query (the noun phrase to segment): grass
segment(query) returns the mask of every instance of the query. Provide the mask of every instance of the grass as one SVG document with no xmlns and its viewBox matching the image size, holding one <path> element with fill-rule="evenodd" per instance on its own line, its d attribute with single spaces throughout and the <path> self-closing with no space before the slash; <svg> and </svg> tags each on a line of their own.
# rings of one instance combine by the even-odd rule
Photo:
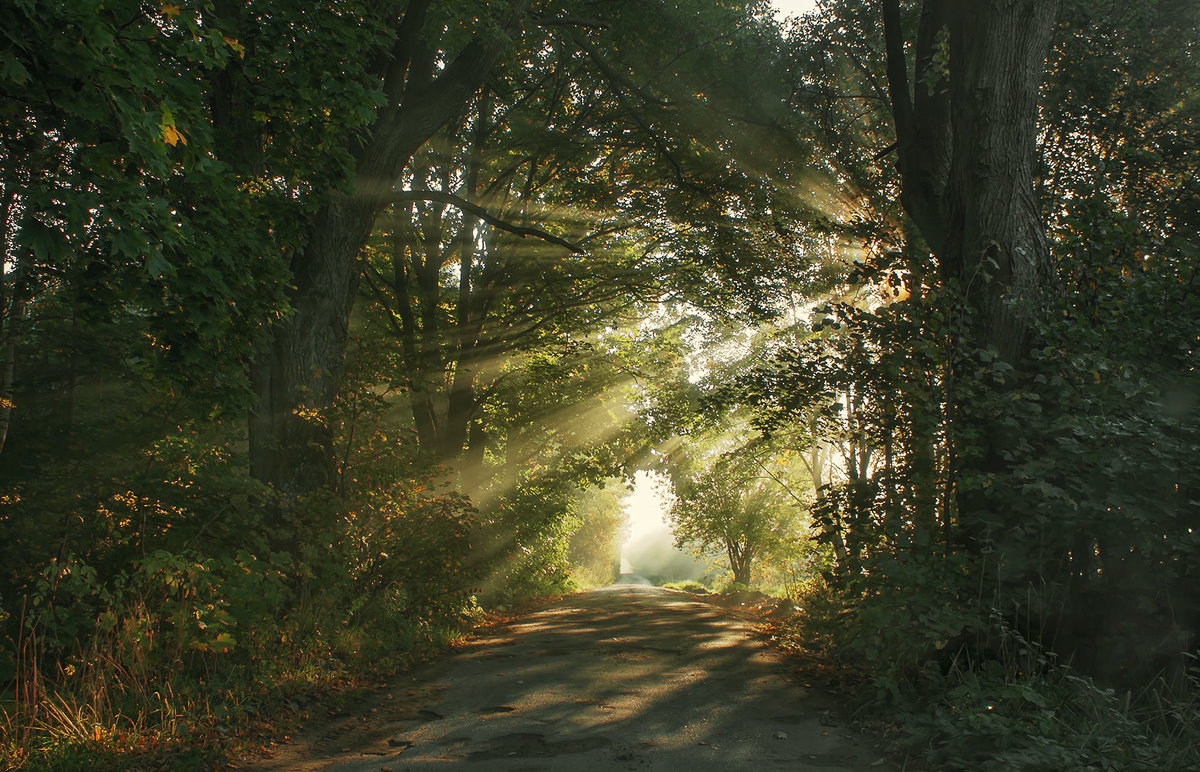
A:
<svg viewBox="0 0 1200 772">
<path fill-rule="evenodd" d="M 136 667 L 137 652 L 116 650 L 93 642 L 88 651 L 72 658 L 76 665 L 45 676 L 36 664 L 43 658 L 34 656 L 24 661 L 15 696 L 0 704 L 0 769 L 22 769 L 38 772 L 130 770 L 168 768 L 185 772 L 221 768 L 229 758 L 242 758 L 262 752 L 277 738 L 324 706 L 348 699 L 358 690 L 432 655 L 459 638 L 474 620 L 463 618 L 460 625 L 391 624 L 384 627 L 332 625 L 326 620 L 293 621 L 238 652 L 159 667 Z"/>
</svg>

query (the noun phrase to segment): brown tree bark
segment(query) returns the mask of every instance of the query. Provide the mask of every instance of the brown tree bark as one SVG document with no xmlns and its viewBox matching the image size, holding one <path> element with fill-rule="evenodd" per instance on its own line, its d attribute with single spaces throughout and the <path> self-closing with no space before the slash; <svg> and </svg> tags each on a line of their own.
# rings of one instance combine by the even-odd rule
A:
<svg viewBox="0 0 1200 772">
<path fill-rule="evenodd" d="M 1058 7 L 1057 0 L 975 0 L 968 2 L 929 0 L 923 5 L 915 49 L 916 67 L 910 88 L 898 0 L 884 2 L 889 80 L 902 180 L 902 203 L 939 262 L 943 278 L 959 280 L 971 309 L 978 311 L 983 343 L 993 347 L 1004 361 L 1015 364 L 1026 351 L 1031 311 L 1049 283 L 1049 249 L 1033 189 L 1037 104 Z"/>
</svg>

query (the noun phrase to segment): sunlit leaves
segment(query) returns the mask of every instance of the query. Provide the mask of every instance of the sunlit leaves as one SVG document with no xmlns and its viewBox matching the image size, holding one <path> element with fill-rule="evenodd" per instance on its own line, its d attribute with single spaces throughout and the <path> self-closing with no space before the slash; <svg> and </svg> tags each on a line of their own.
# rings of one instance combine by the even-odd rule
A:
<svg viewBox="0 0 1200 772">
<path fill-rule="evenodd" d="M 187 145 L 186 137 L 178 129 L 175 124 L 174 119 L 169 107 L 163 105 L 160 110 L 160 128 L 163 142 L 168 145 L 173 146 L 181 143 Z"/>
</svg>

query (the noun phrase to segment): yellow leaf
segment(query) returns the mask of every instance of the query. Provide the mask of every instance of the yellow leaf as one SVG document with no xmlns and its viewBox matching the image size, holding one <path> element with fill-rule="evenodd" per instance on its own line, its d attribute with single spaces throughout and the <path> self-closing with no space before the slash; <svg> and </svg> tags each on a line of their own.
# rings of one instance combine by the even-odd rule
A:
<svg viewBox="0 0 1200 772">
<path fill-rule="evenodd" d="M 177 17 L 180 13 L 182 9 L 181 6 L 171 3 L 164 3 L 161 10 L 163 15 L 170 18 Z"/>
<path fill-rule="evenodd" d="M 161 126 L 164 143 L 173 146 L 177 144 L 187 144 L 186 137 L 172 124 L 164 124 Z"/>
<path fill-rule="evenodd" d="M 223 36 L 225 43 L 238 54 L 240 58 L 244 58 L 245 54 L 245 47 L 239 43 L 237 39 L 227 36 Z"/>
</svg>

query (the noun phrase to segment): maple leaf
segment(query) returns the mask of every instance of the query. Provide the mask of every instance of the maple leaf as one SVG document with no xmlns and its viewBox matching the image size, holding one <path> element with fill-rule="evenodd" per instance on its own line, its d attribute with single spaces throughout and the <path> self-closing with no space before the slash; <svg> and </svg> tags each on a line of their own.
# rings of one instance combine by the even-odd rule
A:
<svg viewBox="0 0 1200 772">
<path fill-rule="evenodd" d="M 160 130 L 164 143 L 173 146 L 181 143 L 187 145 L 186 137 L 178 130 L 175 124 L 172 112 L 165 103 L 160 106 Z"/>
<path fill-rule="evenodd" d="M 167 144 L 173 146 L 177 144 L 187 144 L 186 137 L 172 124 L 165 124 L 161 126 L 163 141 Z"/>
</svg>

